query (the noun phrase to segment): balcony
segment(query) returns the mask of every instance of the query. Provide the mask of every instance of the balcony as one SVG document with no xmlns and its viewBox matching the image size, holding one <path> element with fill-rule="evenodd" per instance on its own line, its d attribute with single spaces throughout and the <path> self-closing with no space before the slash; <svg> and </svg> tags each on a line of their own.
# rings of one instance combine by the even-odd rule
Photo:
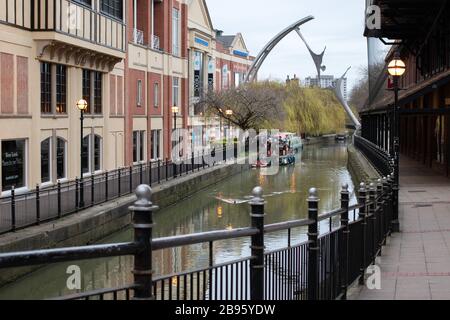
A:
<svg viewBox="0 0 450 320">
<path fill-rule="evenodd" d="M 83 46 L 88 45 L 80 43 L 80 40 L 106 48 L 122 52 L 125 52 L 126 44 L 126 26 L 123 21 L 102 13 L 91 8 L 76 2 L 68 0 L 8 0 L 4 1 L 0 1 L 0 23 L 21 27 L 23 29 L 39 33 L 33 37 L 37 40 L 53 40 L 66 42 Z M 54 34 L 44 34 L 51 31 Z"/>
<path fill-rule="evenodd" d="M 151 48 L 155 50 L 160 50 L 160 38 L 158 36 L 154 35 L 152 35 L 152 41 Z"/>
</svg>

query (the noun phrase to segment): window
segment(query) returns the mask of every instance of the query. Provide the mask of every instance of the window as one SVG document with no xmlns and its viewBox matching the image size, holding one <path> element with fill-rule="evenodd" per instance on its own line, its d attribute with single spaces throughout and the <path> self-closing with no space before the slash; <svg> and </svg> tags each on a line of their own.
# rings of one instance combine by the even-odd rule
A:
<svg viewBox="0 0 450 320">
<path fill-rule="evenodd" d="M 101 0 L 101 11 L 106 14 L 112 16 L 116 18 L 121 19 L 123 18 L 123 1 L 121 0 Z"/>
<path fill-rule="evenodd" d="M 222 69 L 222 87 L 223 89 L 227 89 L 228 87 L 228 65 L 225 64 Z"/>
<path fill-rule="evenodd" d="M 85 113 L 91 113 L 90 105 L 91 103 L 91 71 L 89 70 L 83 69 L 82 76 L 82 89 L 83 99 L 88 102 L 88 107 Z"/>
<path fill-rule="evenodd" d="M 90 135 L 89 135 L 85 137 L 84 136 L 83 140 L 81 156 L 82 159 L 81 160 L 82 170 L 83 174 L 91 172 L 90 171 L 89 154 L 91 153 L 89 152 L 90 146 Z"/>
<path fill-rule="evenodd" d="M 26 174 L 26 141 L 22 139 L 23 140 L 16 140 L 2 141 L 1 145 L 2 161 L 2 191 L 12 190 L 12 187 L 17 188 L 25 187 L 26 179 L 25 180 Z"/>
<path fill-rule="evenodd" d="M 56 179 L 61 179 L 66 178 L 66 141 L 60 137 L 56 137 L 56 140 L 53 140 L 53 138 L 48 138 L 41 142 L 41 183 L 54 182 L 54 173 L 53 169 L 55 163 L 56 167 Z M 53 148 L 53 144 L 56 141 L 56 149 Z M 57 153 L 54 154 L 53 150 Z"/>
<path fill-rule="evenodd" d="M 74 1 L 85 5 L 91 7 L 91 0 L 76 0 Z"/>
<path fill-rule="evenodd" d="M 102 99 L 103 77 L 103 73 L 89 70 L 83 69 L 82 80 L 82 87 L 83 99 L 88 102 L 88 107 L 84 114 L 102 114 Z M 93 108 L 90 108 L 92 104 Z"/>
<path fill-rule="evenodd" d="M 67 88 L 66 79 L 67 79 L 66 72 L 66 66 L 62 65 L 56 65 L 56 113 L 61 113 L 65 114 L 67 112 L 67 108 L 66 103 L 67 103 L 66 94 L 66 86 Z"/>
<path fill-rule="evenodd" d="M 94 170 L 97 171 L 101 170 L 101 164 L 102 158 L 101 160 L 102 154 L 102 144 L 101 137 L 97 135 L 95 135 L 94 138 Z"/>
<path fill-rule="evenodd" d="M 193 87 L 194 97 L 200 97 L 201 94 L 203 90 L 203 72 L 204 74 L 203 67 L 203 55 L 202 53 L 198 51 L 194 51 L 194 78 Z"/>
<path fill-rule="evenodd" d="M 66 141 L 63 139 L 58 137 L 57 139 L 56 154 L 56 167 L 57 179 L 61 179 L 66 178 Z"/>
<path fill-rule="evenodd" d="M 102 73 L 98 72 L 94 72 L 94 113 L 97 114 L 101 114 L 102 112 L 102 80 L 103 76 Z"/>
<path fill-rule="evenodd" d="M 173 93 L 172 91 L 173 106 L 179 106 L 179 78 L 175 77 L 173 77 Z"/>
<path fill-rule="evenodd" d="M 48 138 L 47 139 L 41 142 L 41 183 L 51 182 L 51 165 L 50 161 L 51 157 L 51 140 L 52 139 Z"/>
<path fill-rule="evenodd" d="M 151 159 L 155 160 L 160 158 L 160 144 L 161 130 L 152 130 L 151 133 Z"/>
<path fill-rule="evenodd" d="M 137 104 L 138 106 L 142 106 L 142 80 L 138 80 L 137 83 Z"/>
<path fill-rule="evenodd" d="M 82 170 L 83 174 L 89 173 L 93 171 L 100 171 L 102 167 L 102 139 L 100 136 L 91 134 L 83 138 L 82 155 Z"/>
<path fill-rule="evenodd" d="M 136 163 L 141 162 L 145 160 L 145 131 L 133 131 L 133 162 Z"/>
<path fill-rule="evenodd" d="M 51 84 L 51 64 L 49 63 L 44 62 L 42 63 L 41 64 L 41 113 L 46 114 L 52 113 L 52 108 L 51 104 L 52 104 L 51 100 L 52 95 Z"/>
<path fill-rule="evenodd" d="M 179 23 L 180 21 L 180 17 L 179 10 L 173 7 L 172 12 L 172 51 L 173 55 L 178 56 L 180 55 L 180 47 L 179 49 L 180 43 L 180 39 L 179 35 L 180 31 Z"/>
<path fill-rule="evenodd" d="M 67 114 L 67 73 L 66 66 L 57 64 L 52 64 L 45 62 L 41 62 L 41 114 Z M 56 105 L 54 105 L 54 101 L 56 101 Z"/>
<path fill-rule="evenodd" d="M 159 83 L 154 83 L 154 107 L 157 108 L 159 107 Z"/>
</svg>

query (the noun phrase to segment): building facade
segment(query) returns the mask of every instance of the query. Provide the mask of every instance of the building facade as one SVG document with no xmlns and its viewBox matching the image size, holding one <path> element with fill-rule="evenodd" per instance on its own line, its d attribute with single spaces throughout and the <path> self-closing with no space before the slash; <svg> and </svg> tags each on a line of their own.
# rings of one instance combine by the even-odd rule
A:
<svg viewBox="0 0 450 320">
<path fill-rule="evenodd" d="M 336 78 L 332 75 L 321 75 L 320 78 L 320 82 L 317 76 L 315 77 L 306 77 L 304 83 L 305 87 L 312 87 L 329 88 L 333 88 L 336 86 L 338 78 Z M 342 84 L 343 88 L 343 95 L 345 100 L 347 100 L 347 78 L 344 78 Z"/>
<path fill-rule="evenodd" d="M 209 89 L 225 89 L 239 84 L 251 61 L 241 35 L 221 38 L 213 28 L 205 1 L 167 0 L 54 0 L 0 0 L 0 153 L 1 157 L 0 180 L 0 195 L 7 195 L 12 188 L 19 192 L 52 185 L 58 181 L 73 180 L 82 174 L 87 176 L 151 160 L 171 158 L 172 140 L 179 139 L 178 128 L 192 128 L 197 124 L 219 125 L 217 120 L 205 123 L 193 107 L 200 94 Z M 84 114 L 84 125 L 81 131 L 80 112 L 75 104 L 81 99 L 88 101 L 88 108 Z"/>
<path fill-rule="evenodd" d="M 14 187 L 17 191 L 54 183 L 58 180 L 73 179 L 82 171 L 86 174 L 113 169 L 123 164 L 123 144 L 125 103 L 123 93 L 125 67 L 124 62 L 127 38 L 124 16 L 125 8 L 122 1 L 86 0 L 72 1 L 65 0 L 47 1 L 8 1 L 0 1 L 0 127 L 1 181 L 0 190 L 5 194 Z M 80 112 L 75 105 L 81 97 L 88 101 L 89 107 L 85 114 L 84 126 L 81 133 Z M 81 147 L 84 151 L 80 159 Z"/>
</svg>

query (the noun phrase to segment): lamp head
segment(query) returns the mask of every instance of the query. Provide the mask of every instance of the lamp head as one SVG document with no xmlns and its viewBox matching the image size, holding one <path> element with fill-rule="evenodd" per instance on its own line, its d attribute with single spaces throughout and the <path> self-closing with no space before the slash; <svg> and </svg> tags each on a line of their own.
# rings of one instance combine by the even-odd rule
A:
<svg viewBox="0 0 450 320">
<path fill-rule="evenodd" d="M 77 103 L 77 108 L 81 111 L 86 111 L 88 107 L 88 104 L 86 100 L 82 99 L 80 99 Z"/>
<path fill-rule="evenodd" d="M 172 109 L 172 113 L 174 113 L 174 114 L 179 112 L 179 107 L 175 106 L 173 106 Z"/>
<path fill-rule="evenodd" d="M 397 51 L 393 58 L 388 65 L 388 73 L 392 76 L 397 77 L 401 76 L 405 73 L 406 69 L 406 65 L 405 64 L 400 58 L 400 56 L 398 52 Z"/>
<path fill-rule="evenodd" d="M 229 116 L 233 115 L 233 110 L 229 109 L 227 109 L 225 113 L 228 117 Z"/>
</svg>

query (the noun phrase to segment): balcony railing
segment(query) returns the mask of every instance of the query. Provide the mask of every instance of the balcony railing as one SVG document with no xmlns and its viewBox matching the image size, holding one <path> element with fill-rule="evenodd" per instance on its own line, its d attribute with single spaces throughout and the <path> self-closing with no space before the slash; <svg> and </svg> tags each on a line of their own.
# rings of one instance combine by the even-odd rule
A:
<svg viewBox="0 0 450 320">
<path fill-rule="evenodd" d="M 111 17 L 75 2 L 68 0 L 9 0 L 7 1 L 0 1 L 0 23 L 17 26 L 30 31 L 53 31 L 96 44 L 125 52 L 126 34 L 126 24 L 121 20 Z"/>
<path fill-rule="evenodd" d="M 152 39 L 151 48 L 155 50 L 160 50 L 160 38 L 158 36 L 154 35 L 152 35 Z"/>
<path fill-rule="evenodd" d="M 143 45 L 144 43 L 144 35 L 143 31 L 142 31 L 138 29 L 134 29 L 133 32 L 133 40 L 135 44 Z"/>
</svg>

